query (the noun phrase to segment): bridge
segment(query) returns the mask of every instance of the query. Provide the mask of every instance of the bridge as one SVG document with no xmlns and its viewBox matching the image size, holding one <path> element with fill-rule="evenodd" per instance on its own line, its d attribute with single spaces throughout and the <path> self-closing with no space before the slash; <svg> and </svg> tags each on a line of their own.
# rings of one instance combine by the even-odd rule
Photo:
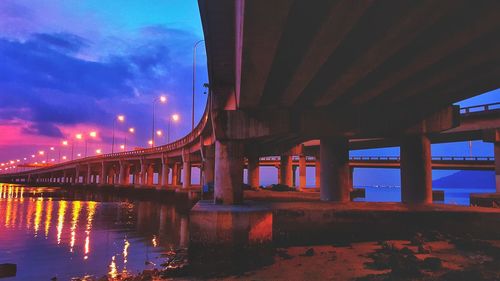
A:
<svg viewBox="0 0 500 281">
<path fill-rule="evenodd" d="M 151 185 L 156 174 L 160 188 L 181 183 L 183 189 L 190 189 L 191 167 L 196 164 L 202 170 L 202 184 L 214 184 L 214 201 L 219 204 L 238 204 L 243 202 L 243 169 L 248 168 L 248 184 L 256 187 L 259 182 L 259 167 L 262 157 L 279 155 L 280 183 L 292 186 L 293 156 L 297 155 L 301 186 L 305 181 L 306 156 L 314 156 L 321 201 L 347 202 L 352 185 L 350 165 L 392 165 L 401 167 L 402 203 L 432 203 L 432 171 L 431 143 L 475 139 L 480 139 L 494 143 L 496 160 L 486 159 L 483 167 L 495 168 L 497 189 L 500 193 L 500 129 L 497 104 L 459 109 L 453 103 L 500 87 L 499 76 L 500 23 L 497 12 L 500 8 L 498 2 L 444 1 L 290 1 L 198 0 L 208 56 L 209 90 L 207 106 L 199 124 L 185 137 L 167 145 L 147 149 L 94 156 L 23 172 L 3 174 L 0 179 L 5 181 L 54 182 L 81 184 L 108 184 L 144 186 Z M 401 159 L 348 159 L 349 149 L 371 148 L 384 146 L 401 146 Z M 435 160 L 443 165 L 479 165 L 480 159 Z M 317 148 L 309 152 L 307 143 L 315 140 Z"/>
</svg>

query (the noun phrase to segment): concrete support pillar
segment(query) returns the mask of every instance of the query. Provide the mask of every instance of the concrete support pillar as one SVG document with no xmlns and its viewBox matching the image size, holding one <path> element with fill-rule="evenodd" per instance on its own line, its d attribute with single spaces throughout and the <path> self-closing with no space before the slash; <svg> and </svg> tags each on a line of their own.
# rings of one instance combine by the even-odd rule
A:
<svg viewBox="0 0 500 281">
<path fill-rule="evenodd" d="M 123 161 L 120 161 L 119 166 L 119 178 L 118 183 L 121 185 L 128 185 L 129 183 L 130 170 L 130 166 L 127 162 Z"/>
<path fill-rule="evenodd" d="M 244 163 L 243 152 L 244 148 L 242 143 L 237 141 L 221 141 L 217 140 L 215 143 L 215 186 L 214 199 L 216 204 L 238 204 L 243 202 L 243 173 Z"/>
<path fill-rule="evenodd" d="M 500 193 L 500 142 L 495 142 L 494 144 L 494 148 L 495 166 L 495 170 L 496 188 L 496 193 Z"/>
<path fill-rule="evenodd" d="M 110 167 L 108 171 L 108 183 L 109 185 L 113 185 L 115 181 L 115 171 L 114 167 Z"/>
<path fill-rule="evenodd" d="M 306 156 L 304 155 L 300 155 L 299 158 L 299 189 L 301 190 L 306 188 L 306 167 L 307 165 L 306 160 Z"/>
<path fill-rule="evenodd" d="M 106 166 L 104 162 L 101 162 L 101 168 L 99 174 L 99 179 L 98 184 L 101 184 L 102 185 L 106 183 L 105 179 L 106 177 Z"/>
<path fill-rule="evenodd" d="M 430 141 L 427 136 L 409 136 L 402 140 L 400 152 L 401 170 L 401 200 L 405 203 L 432 203 L 432 179 L 431 152 Z"/>
<path fill-rule="evenodd" d="M 320 144 L 320 154 L 321 172 L 320 176 L 321 180 L 320 187 L 320 197 L 322 201 L 327 201 L 348 202 L 350 199 L 350 189 L 351 191 L 349 176 L 350 172 L 349 167 L 349 156 L 348 139 L 341 137 L 335 137 L 333 138 L 322 138 Z"/>
<path fill-rule="evenodd" d="M 153 164 L 149 164 L 147 170 L 147 185 L 149 186 L 153 185 L 154 175 L 154 166 Z"/>
<path fill-rule="evenodd" d="M 320 188 L 321 184 L 321 163 L 320 158 L 318 155 L 315 160 L 315 184 L 316 188 Z"/>
<path fill-rule="evenodd" d="M 278 183 L 292 187 L 293 185 L 293 178 L 292 157 L 288 155 L 282 155 L 280 158 L 280 182 Z"/>
<path fill-rule="evenodd" d="M 182 174 L 182 188 L 189 188 L 191 185 L 191 164 L 189 152 L 185 153 L 183 153 L 182 159 L 183 163 Z"/>
<path fill-rule="evenodd" d="M 174 186 L 178 185 L 179 179 L 179 166 L 177 162 L 175 162 L 173 167 L 172 170 L 172 185 Z"/>
<path fill-rule="evenodd" d="M 89 164 L 88 163 L 87 168 L 85 181 L 85 185 L 86 183 L 87 185 L 92 183 L 91 180 L 91 165 Z"/>
<path fill-rule="evenodd" d="M 203 181 L 202 186 L 205 185 L 212 185 L 212 187 L 214 183 L 215 171 L 215 145 L 211 145 L 206 147 L 205 152 L 205 157 L 203 167 Z"/>
<path fill-rule="evenodd" d="M 166 157 L 162 159 L 161 172 L 161 179 L 159 182 L 160 186 L 165 187 L 168 185 L 169 169 L 168 161 Z"/>
<path fill-rule="evenodd" d="M 140 181 L 139 185 L 145 185 L 146 183 L 147 175 L 147 171 L 148 167 L 147 163 L 143 160 L 144 161 L 141 161 Z"/>
<path fill-rule="evenodd" d="M 253 188 L 258 188 L 260 185 L 260 168 L 259 157 L 257 156 L 251 155 L 253 156 L 248 156 L 248 166 L 247 181 L 249 186 Z"/>
<path fill-rule="evenodd" d="M 76 167 L 75 178 L 76 179 L 72 182 L 75 183 L 79 183 L 80 175 L 80 171 L 79 167 Z"/>
</svg>

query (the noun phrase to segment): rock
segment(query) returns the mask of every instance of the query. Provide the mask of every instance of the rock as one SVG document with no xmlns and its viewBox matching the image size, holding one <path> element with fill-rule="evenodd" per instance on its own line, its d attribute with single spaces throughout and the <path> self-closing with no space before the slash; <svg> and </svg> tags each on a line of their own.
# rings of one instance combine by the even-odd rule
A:
<svg viewBox="0 0 500 281">
<path fill-rule="evenodd" d="M 422 267 L 426 269 L 428 269 L 432 271 L 436 271 L 442 268 L 442 262 L 440 258 L 432 257 L 428 257 L 427 259 L 426 257 L 422 263 Z"/>
<path fill-rule="evenodd" d="M 17 265 L 15 264 L 6 263 L 4 264 L 0 264 L 0 278 L 16 276 L 17 270 Z"/>
<path fill-rule="evenodd" d="M 307 256 L 309 257 L 314 256 L 315 253 L 313 248 L 310 248 L 308 249 L 302 254 L 299 256 Z"/>
</svg>

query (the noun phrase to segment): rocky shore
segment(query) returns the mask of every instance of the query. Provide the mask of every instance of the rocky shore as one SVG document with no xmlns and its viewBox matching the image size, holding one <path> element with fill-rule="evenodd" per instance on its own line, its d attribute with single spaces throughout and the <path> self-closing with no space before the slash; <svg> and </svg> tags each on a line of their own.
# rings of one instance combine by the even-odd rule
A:
<svg viewBox="0 0 500 281">
<path fill-rule="evenodd" d="M 151 270 L 146 270 L 139 274 L 132 276 L 119 275 L 111 276 L 78 278 L 73 280 L 124 281 L 170 280 L 328 280 L 381 281 L 401 280 L 448 281 L 500 281 L 500 240 L 480 240 L 466 235 L 459 237 L 433 232 L 424 234 L 416 233 L 411 239 L 349 243 L 281 248 L 275 250 L 270 263 L 257 268 L 238 265 L 223 272 L 196 272 L 189 264 L 186 250 L 165 253 L 159 259 L 165 261 Z M 239 268 L 238 272 L 234 272 L 234 268 Z"/>
</svg>

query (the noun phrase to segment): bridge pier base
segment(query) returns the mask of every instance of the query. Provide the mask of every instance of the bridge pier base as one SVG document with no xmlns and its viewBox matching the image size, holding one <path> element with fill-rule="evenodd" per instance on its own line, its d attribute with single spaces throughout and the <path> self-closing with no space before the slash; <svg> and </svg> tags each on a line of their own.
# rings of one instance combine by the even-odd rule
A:
<svg viewBox="0 0 500 281">
<path fill-rule="evenodd" d="M 320 187 L 320 200 L 325 201 L 350 202 L 350 189 L 351 189 L 349 176 L 350 172 L 349 167 L 349 146 L 348 139 L 341 137 L 336 137 L 334 138 L 322 138 L 320 142 L 320 153 L 321 171 L 320 176 L 321 180 Z"/>
<path fill-rule="evenodd" d="M 248 159 L 248 164 L 247 181 L 248 185 L 252 188 L 258 188 L 260 185 L 260 178 L 259 161 L 259 157 L 257 156 L 252 155 L 247 157 Z"/>
<path fill-rule="evenodd" d="M 243 173 L 244 163 L 243 152 L 244 148 L 242 143 L 238 141 L 224 141 L 216 140 L 215 145 L 215 183 L 214 200 L 216 204 L 239 204 L 243 202 Z"/>
<path fill-rule="evenodd" d="M 315 184 L 316 188 L 320 188 L 321 180 L 321 164 L 319 156 L 316 156 L 315 163 Z"/>
<path fill-rule="evenodd" d="M 403 139 L 401 145 L 400 151 L 401 165 L 401 199 L 403 203 L 432 203 L 432 170 L 430 141 L 427 136 L 422 135 L 423 136 L 410 136 Z"/>
<path fill-rule="evenodd" d="M 168 163 L 167 158 L 163 158 L 162 160 L 161 173 L 161 179 L 159 183 L 161 187 L 166 187 L 168 184 L 169 171 L 169 167 Z"/>
</svg>

